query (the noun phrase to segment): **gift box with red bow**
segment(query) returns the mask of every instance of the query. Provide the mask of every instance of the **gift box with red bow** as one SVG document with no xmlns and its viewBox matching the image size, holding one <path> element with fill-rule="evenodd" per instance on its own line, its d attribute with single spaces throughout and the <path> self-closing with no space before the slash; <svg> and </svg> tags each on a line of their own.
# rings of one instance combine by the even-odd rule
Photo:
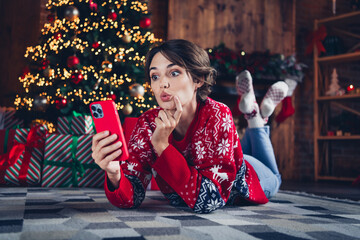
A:
<svg viewBox="0 0 360 240">
<path fill-rule="evenodd" d="M 92 134 L 78 136 L 66 134 L 47 134 L 45 144 L 45 148 L 44 165 L 42 173 L 42 187 L 102 187 L 104 182 L 104 171 L 98 167 L 98 166 L 91 157 L 92 152 L 91 148 L 92 140 Z"/>
<path fill-rule="evenodd" d="M 0 156 L 0 183 L 12 186 L 32 186 L 39 185 L 41 180 L 41 169 L 43 158 L 44 144 L 45 136 L 47 131 L 46 127 L 42 125 L 39 125 L 30 129 L 23 128 L 14 130 L 2 130 L 0 136 L 3 143 L 7 145 L 5 150 L 2 144 L 2 153 Z"/>
</svg>

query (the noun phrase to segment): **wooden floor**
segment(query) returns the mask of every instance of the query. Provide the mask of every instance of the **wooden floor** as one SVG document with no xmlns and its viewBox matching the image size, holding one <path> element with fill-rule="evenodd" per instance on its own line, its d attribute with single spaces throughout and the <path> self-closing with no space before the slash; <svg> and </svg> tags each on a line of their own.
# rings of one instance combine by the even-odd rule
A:
<svg viewBox="0 0 360 240">
<path fill-rule="evenodd" d="M 353 186 L 351 182 L 342 182 L 330 181 L 308 182 L 302 182 L 286 181 L 284 180 L 282 184 L 280 189 L 283 190 L 295 191 L 304 192 L 317 195 L 324 196 L 333 197 L 331 198 L 348 199 L 358 201 L 360 201 L 360 185 Z"/>
</svg>

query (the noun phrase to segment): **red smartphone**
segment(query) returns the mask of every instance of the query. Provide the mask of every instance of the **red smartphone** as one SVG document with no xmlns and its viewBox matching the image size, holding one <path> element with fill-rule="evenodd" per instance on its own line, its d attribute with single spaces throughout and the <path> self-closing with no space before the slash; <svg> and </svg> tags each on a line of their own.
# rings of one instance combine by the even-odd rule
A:
<svg viewBox="0 0 360 240">
<path fill-rule="evenodd" d="M 122 148 L 121 146 L 122 154 L 113 161 L 124 161 L 128 159 L 129 155 L 123 131 L 118 113 L 114 101 L 110 100 L 106 100 L 104 101 L 100 101 L 94 102 L 90 104 L 90 109 L 95 126 L 96 132 L 98 133 L 106 130 L 110 132 L 110 135 L 115 133 L 118 137 L 117 141 L 122 141 Z"/>
</svg>

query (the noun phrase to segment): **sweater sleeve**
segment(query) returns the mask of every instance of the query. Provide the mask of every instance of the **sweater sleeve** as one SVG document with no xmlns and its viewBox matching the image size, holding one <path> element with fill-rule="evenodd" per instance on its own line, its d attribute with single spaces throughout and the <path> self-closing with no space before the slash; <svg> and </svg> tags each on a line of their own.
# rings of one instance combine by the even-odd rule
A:
<svg viewBox="0 0 360 240">
<path fill-rule="evenodd" d="M 236 168 L 234 158 L 234 135 L 235 127 L 230 112 L 229 108 L 218 109 L 217 114 L 207 120 L 205 126 L 200 126 L 194 135 L 191 145 L 191 160 L 187 160 L 174 146 L 169 145 L 156 161 L 153 167 L 156 171 L 174 190 L 179 197 L 191 208 L 196 212 L 201 213 L 208 213 L 224 206 L 230 194 L 231 188 L 236 175 Z M 174 195 L 170 197 L 174 200 Z"/>
<path fill-rule="evenodd" d="M 122 208 L 134 208 L 140 206 L 145 197 L 145 190 L 150 181 L 152 176 L 150 164 L 155 158 L 153 151 L 151 149 L 150 139 L 151 135 L 150 124 L 145 117 L 140 117 L 130 138 L 128 146 L 129 155 L 129 159 L 120 163 L 121 171 L 121 176 L 119 186 L 116 190 L 109 181 L 107 176 L 105 176 L 105 183 L 104 185 L 105 193 L 109 201 L 115 206 Z"/>
</svg>

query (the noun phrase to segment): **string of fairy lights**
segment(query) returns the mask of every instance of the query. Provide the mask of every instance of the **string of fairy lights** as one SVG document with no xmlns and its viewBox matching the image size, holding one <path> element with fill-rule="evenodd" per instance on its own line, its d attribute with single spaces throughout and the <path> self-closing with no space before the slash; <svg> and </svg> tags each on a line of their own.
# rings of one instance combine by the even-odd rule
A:
<svg viewBox="0 0 360 240">
<path fill-rule="evenodd" d="M 113 8 L 108 16 L 103 16 L 97 11 L 91 11 L 90 17 L 81 18 L 77 16 L 59 18 L 55 17 L 54 21 L 45 23 L 41 33 L 46 40 L 38 45 L 28 47 L 24 56 L 32 62 L 37 63 L 42 67 L 37 73 L 26 72 L 19 79 L 26 93 L 30 93 L 35 86 L 44 90 L 37 95 L 43 98 L 50 104 L 55 104 L 60 97 L 68 102 L 80 101 L 87 105 L 94 101 L 110 99 L 114 90 L 120 88 L 125 83 L 135 83 L 136 79 L 127 73 L 112 72 L 113 64 L 129 64 L 140 68 L 145 62 L 145 54 L 138 51 L 129 44 L 125 44 L 116 46 L 109 41 L 96 41 L 92 42 L 77 36 L 95 31 L 101 34 L 109 29 L 117 31 L 115 36 L 126 43 L 131 43 L 142 45 L 146 43 L 152 44 L 162 40 L 156 38 L 150 31 L 146 31 L 135 23 L 130 28 L 123 15 L 122 6 L 126 6 L 140 14 L 148 14 L 147 1 L 108 0 L 101 3 L 101 7 Z M 135 94 L 130 96 L 118 97 L 115 102 L 119 111 L 129 106 L 147 109 L 154 107 L 147 104 L 142 94 Z M 81 63 L 80 69 L 73 67 L 77 65 L 75 59 L 81 54 L 91 54 L 94 58 L 102 54 L 105 60 L 100 65 L 86 64 Z M 34 106 L 34 97 L 17 95 L 14 103 L 17 109 L 24 108 L 31 110 Z M 74 51 L 74 56 L 70 56 L 67 60 L 67 67 L 60 64 L 49 64 L 48 57 L 60 54 L 65 51 Z M 61 7 L 74 6 L 74 0 L 49 0 L 46 6 L 48 10 Z M 83 3 L 95 7 L 92 0 L 77 0 L 78 4 Z M 148 82 L 140 86 L 146 92 L 151 91 Z M 82 86 L 87 84 L 93 88 L 84 89 Z M 75 87 L 69 87 L 72 79 Z M 83 85 L 76 85 L 79 81 L 83 81 Z M 56 89 L 53 91 L 47 91 L 49 87 Z M 96 22 L 92 19 L 101 19 Z M 152 96 L 147 99 L 152 101 Z"/>
</svg>

